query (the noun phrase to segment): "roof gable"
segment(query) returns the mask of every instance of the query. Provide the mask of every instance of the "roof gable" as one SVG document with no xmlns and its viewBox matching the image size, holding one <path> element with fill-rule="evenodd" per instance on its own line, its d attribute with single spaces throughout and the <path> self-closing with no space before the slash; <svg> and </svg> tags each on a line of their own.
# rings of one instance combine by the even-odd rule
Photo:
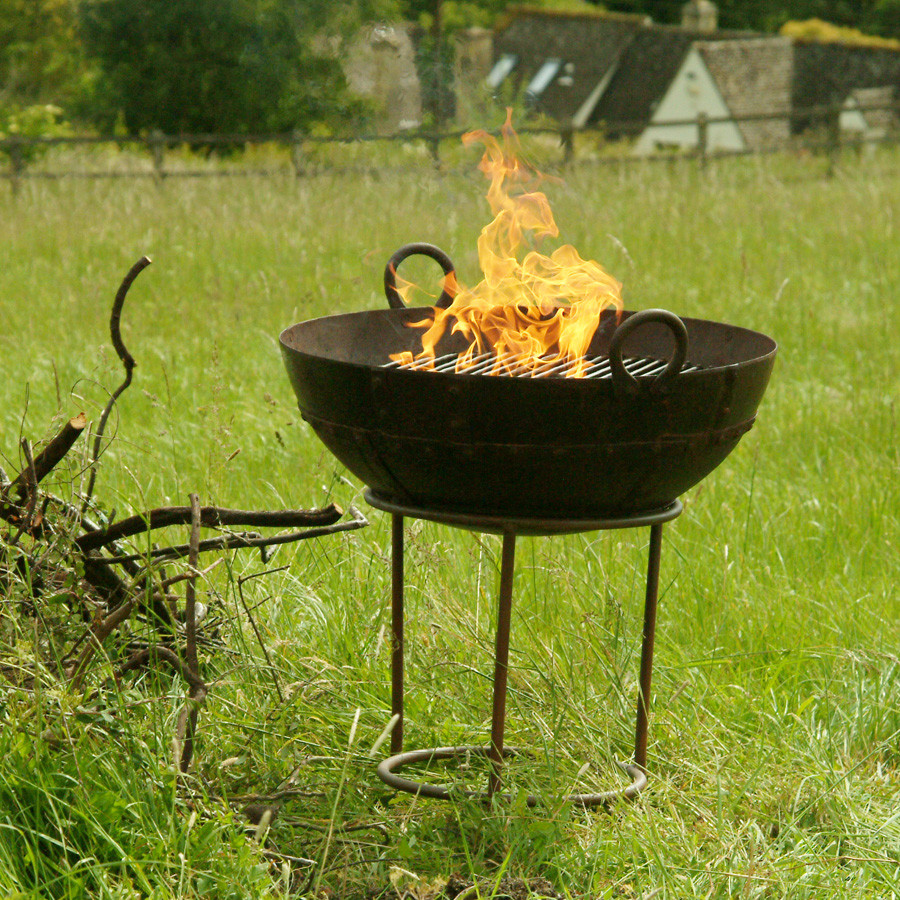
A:
<svg viewBox="0 0 900 900">
<path fill-rule="evenodd" d="M 643 131 L 635 147 L 636 153 L 649 153 L 660 147 L 672 146 L 693 147 L 699 143 L 699 127 L 695 121 L 701 113 L 710 119 L 725 119 L 732 115 L 729 107 L 697 46 L 692 46 L 686 53 L 679 68 L 654 112 L 649 126 Z M 706 140 L 708 149 L 739 151 L 746 149 L 746 143 L 740 130 L 733 122 L 713 122 L 708 127 Z"/>
<path fill-rule="evenodd" d="M 531 13 L 516 16 L 507 27 L 497 33 L 494 40 L 494 55 L 497 60 L 505 54 L 515 55 L 519 63 L 510 75 L 517 89 L 529 84 L 548 59 L 561 60 L 560 70 L 567 76 L 563 79 L 554 79 L 541 94 L 538 108 L 560 118 L 569 118 L 580 107 L 597 84 L 617 61 L 634 33 L 640 26 L 640 20 L 634 17 L 610 17 L 602 15 L 581 15 L 549 16 L 545 14 Z"/>
<path fill-rule="evenodd" d="M 774 146 L 788 139 L 793 62 L 792 45 L 788 39 L 779 36 L 725 41 L 698 42 L 696 46 L 734 118 L 784 114 L 783 118 L 764 118 L 737 123 L 748 145 L 757 148 Z"/>
</svg>

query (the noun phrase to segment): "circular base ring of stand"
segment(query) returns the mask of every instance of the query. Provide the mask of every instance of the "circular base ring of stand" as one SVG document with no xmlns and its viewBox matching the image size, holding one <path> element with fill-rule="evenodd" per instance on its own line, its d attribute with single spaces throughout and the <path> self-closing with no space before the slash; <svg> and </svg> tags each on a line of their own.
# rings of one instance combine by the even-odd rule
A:
<svg viewBox="0 0 900 900">
<path fill-rule="evenodd" d="M 490 757 L 491 748 L 482 746 L 459 746 L 412 750 L 389 757 L 378 765 L 377 774 L 384 783 L 397 790 L 433 799 L 450 800 L 462 797 L 490 797 L 489 792 L 472 790 L 462 787 L 438 785 L 416 781 L 397 775 L 396 771 L 407 765 L 471 756 Z M 559 798 L 564 802 L 585 806 L 607 806 L 617 802 L 632 801 L 647 786 L 647 774 L 636 764 L 616 763 L 631 780 L 630 784 L 618 789 L 595 793 L 572 793 Z M 519 748 L 504 747 L 503 758 L 520 756 L 526 752 Z M 533 795 L 527 795 L 526 802 L 529 807 L 541 805 L 541 799 Z M 501 799 L 508 801 L 513 798 L 508 794 L 497 794 Z"/>
<path fill-rule="evenodd" d="M 410 506 L 368 490 L 364 494 L 370 505 L 392 515 L 391 587 L 392 654 L 392 712 L 395 720 L 391 736 L 391 756 L 378 766 L 377 773 L 383 782 L 396 789 L 425 797 L 445 800 L 457 796 L 510 797 L 501 793 L 503 760 L 522 751 L 504 747 L 507 680 L 516 536 L 543 536 L 650 526 L 650 533 L 633 762 L 620 765 L 632 782 L 622 789 L 592 794 L 572 794 L 566 798 L 569 802 L 589 806 L 609 805 L 616 800 L 633 800 L 646 785 L 648 729 L 663 525 L 678 516 L 684 508 L 678 499 L 663 508 L 614 517 L 578 519 L 494 516 L 464 511 Z M 403 752 L 404 696 L 404 521 L 406 517 L 432 521 L 468 530 L 503 535 L 494 670 L 490 746 L 442 747 Z M 418 782 L 398 775 L 395 771 L 409 764 L 468 755 L 486 756 L 491 764 L 487 792 Z M 528 797 L 528 805 L 538 805 L 538 798 Z"/>
</svg>

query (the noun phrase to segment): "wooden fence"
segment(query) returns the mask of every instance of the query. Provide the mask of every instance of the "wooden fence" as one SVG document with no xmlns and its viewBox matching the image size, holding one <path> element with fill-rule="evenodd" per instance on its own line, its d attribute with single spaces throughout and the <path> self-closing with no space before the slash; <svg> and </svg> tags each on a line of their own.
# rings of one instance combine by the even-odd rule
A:
<svg viewBox="0 0 900 900">
<path fill-rule="evenodd" d="M 7 179 L 15 190 L 24 178 L 81 178 L 149 177 L 160 181 L 173 177 L 286 174 L 301 178 L 323 166 L 310 164 L 309 149 L 314 146 L 395 143 L 423 146 L 433 163 L 440 163 L 449 143 L 457 146 L 464 131 L 415 131 L 384 135 L 322 136 L 298 132 L 270 134 L 165 134 L 155 131 L 142 136 L 101 135 L 34 136 L 10 135 L 0 139 L 0 152 L 8 161 L 6 168 L 0 168 L 0 177 Z M 549 137 L 559 149 L 559 164 L 571 164 L 581 157 L 577 147 L 583 137 L 589 137 L 590 158 L 607 160 L 695 158 L 701 166 L 711 157 L 764 152 L 757 149 L 717 151 L 710 144 L 710 131 L 715 125 L 748 123 L 805 121 L 817 125 L 792 139 L 812 151 L 828 154 L 830 170 L 841 151 L 848 146 L 898 141 L 900 134 L 896 126 L 877 135 L 846 132 L 839 126 L 843 107 L 823 106 L 800 110 L 733 117 L 709 117 L 702 113 L 695 118 L 652 123 L 654 129 L 694 127 L 697 139 L 694 147 L 636 156 L 627 138 L 636 138 L 651 122 L 608 122 L 585 128 L 562 124 L 552 127 L 521 127 L 518 134 Z M 149 164 L 138 169 L 51 169 L 32 164 L 50 149 L 71 146 L 99 147 L 104 145 L 133 150 Z M 190 167 L 167 165 L 167 157 L 174 148 L 188 147 L 202 155 L 266 144 L 281 147 L 291 164 L 259 168 L 251 165 Z M 900 104 L 854 108 L 861 114 L 875 111 L 898 118 Z M 788 149 L 788 143 L 768 150 Z M 607 135 L 616 135 L 616 141 L 607 141 Z"/>
</svg>

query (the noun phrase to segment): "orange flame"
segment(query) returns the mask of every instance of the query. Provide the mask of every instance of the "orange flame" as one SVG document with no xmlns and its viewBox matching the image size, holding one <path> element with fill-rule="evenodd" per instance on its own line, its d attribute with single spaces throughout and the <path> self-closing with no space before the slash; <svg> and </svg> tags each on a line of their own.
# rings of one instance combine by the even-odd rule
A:
<svg viewBox="0 0 900 900">
<path fill-rule="evenodd" d="M 490 352 L 495 356 L 492 375 L 514 370 L 519 374 L 564 361 L 571 365 L 570 376 L 583 376 L 585 354 L 605 308 L 622 309 L 621 284 L 594 261 L 584 261 L 572 245 L 562 245 L 547 256 L 532 248 L 519 257 L 527 244 L 560 234 L 545 194 L 535 189 L 543 177 L 522 159 L 508 109 L 501 143 L 485 131 L 473 131 L 463 136 L 464 145 L 481 142 L 486 148 L 478 168 L 491 180 L 487 195 L 495 219 L 482 230 L 477 246 L 483 280 L 471 290 L 448 281 L 444 286 L 455 299 L 447 309 L 435 308 L 433 319 L 413 324 L 424 329 L 421 352 L 415 358 L 420 365 L 433 363 L 437 343 L 452 321 L 452 331 L 468 338 L 470 346 L 457 362 L 457 371 L 465 371 L 475 355 Z M 408 354 L 396 355 L 399 362 L 409 362 Z"/>
</svg>

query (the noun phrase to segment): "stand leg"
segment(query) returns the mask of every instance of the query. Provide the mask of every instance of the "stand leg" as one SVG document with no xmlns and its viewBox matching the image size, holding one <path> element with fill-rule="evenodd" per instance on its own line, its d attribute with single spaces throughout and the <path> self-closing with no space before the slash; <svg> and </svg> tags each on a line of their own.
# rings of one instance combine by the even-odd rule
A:
<svg viewBox="0 0 900 900">
<path fill-rule="evenodd" d="M 392 514 L 392 646 L 391 659 L 392 681 L 392 714 L 400 715 L 391 734 L 391 755 L 401 753 L 403 744 L 404 669 L 404 518 L 401 514 Z"/>
<path fill-rule="evenodd" d="M 512 592 L 515 555 L 515 535 L 510 532 L 504 532 L 503 538 L 495 661 L 490 758 L 490 772 L 488 786 L 488 796 L 492 796 L 500 787 L 504 742 L 510 628 L 511 618 Z"/>
<path fill-rule="evenodd" d="M 634 755 L 634 763 L 643 770 L 646 769 L 649 709 L 650 705 L 652 669 L 655 635 L 662 534 L 662 523 L 656 523 L 651 526 L 643 631 Z"/>
</svg>

